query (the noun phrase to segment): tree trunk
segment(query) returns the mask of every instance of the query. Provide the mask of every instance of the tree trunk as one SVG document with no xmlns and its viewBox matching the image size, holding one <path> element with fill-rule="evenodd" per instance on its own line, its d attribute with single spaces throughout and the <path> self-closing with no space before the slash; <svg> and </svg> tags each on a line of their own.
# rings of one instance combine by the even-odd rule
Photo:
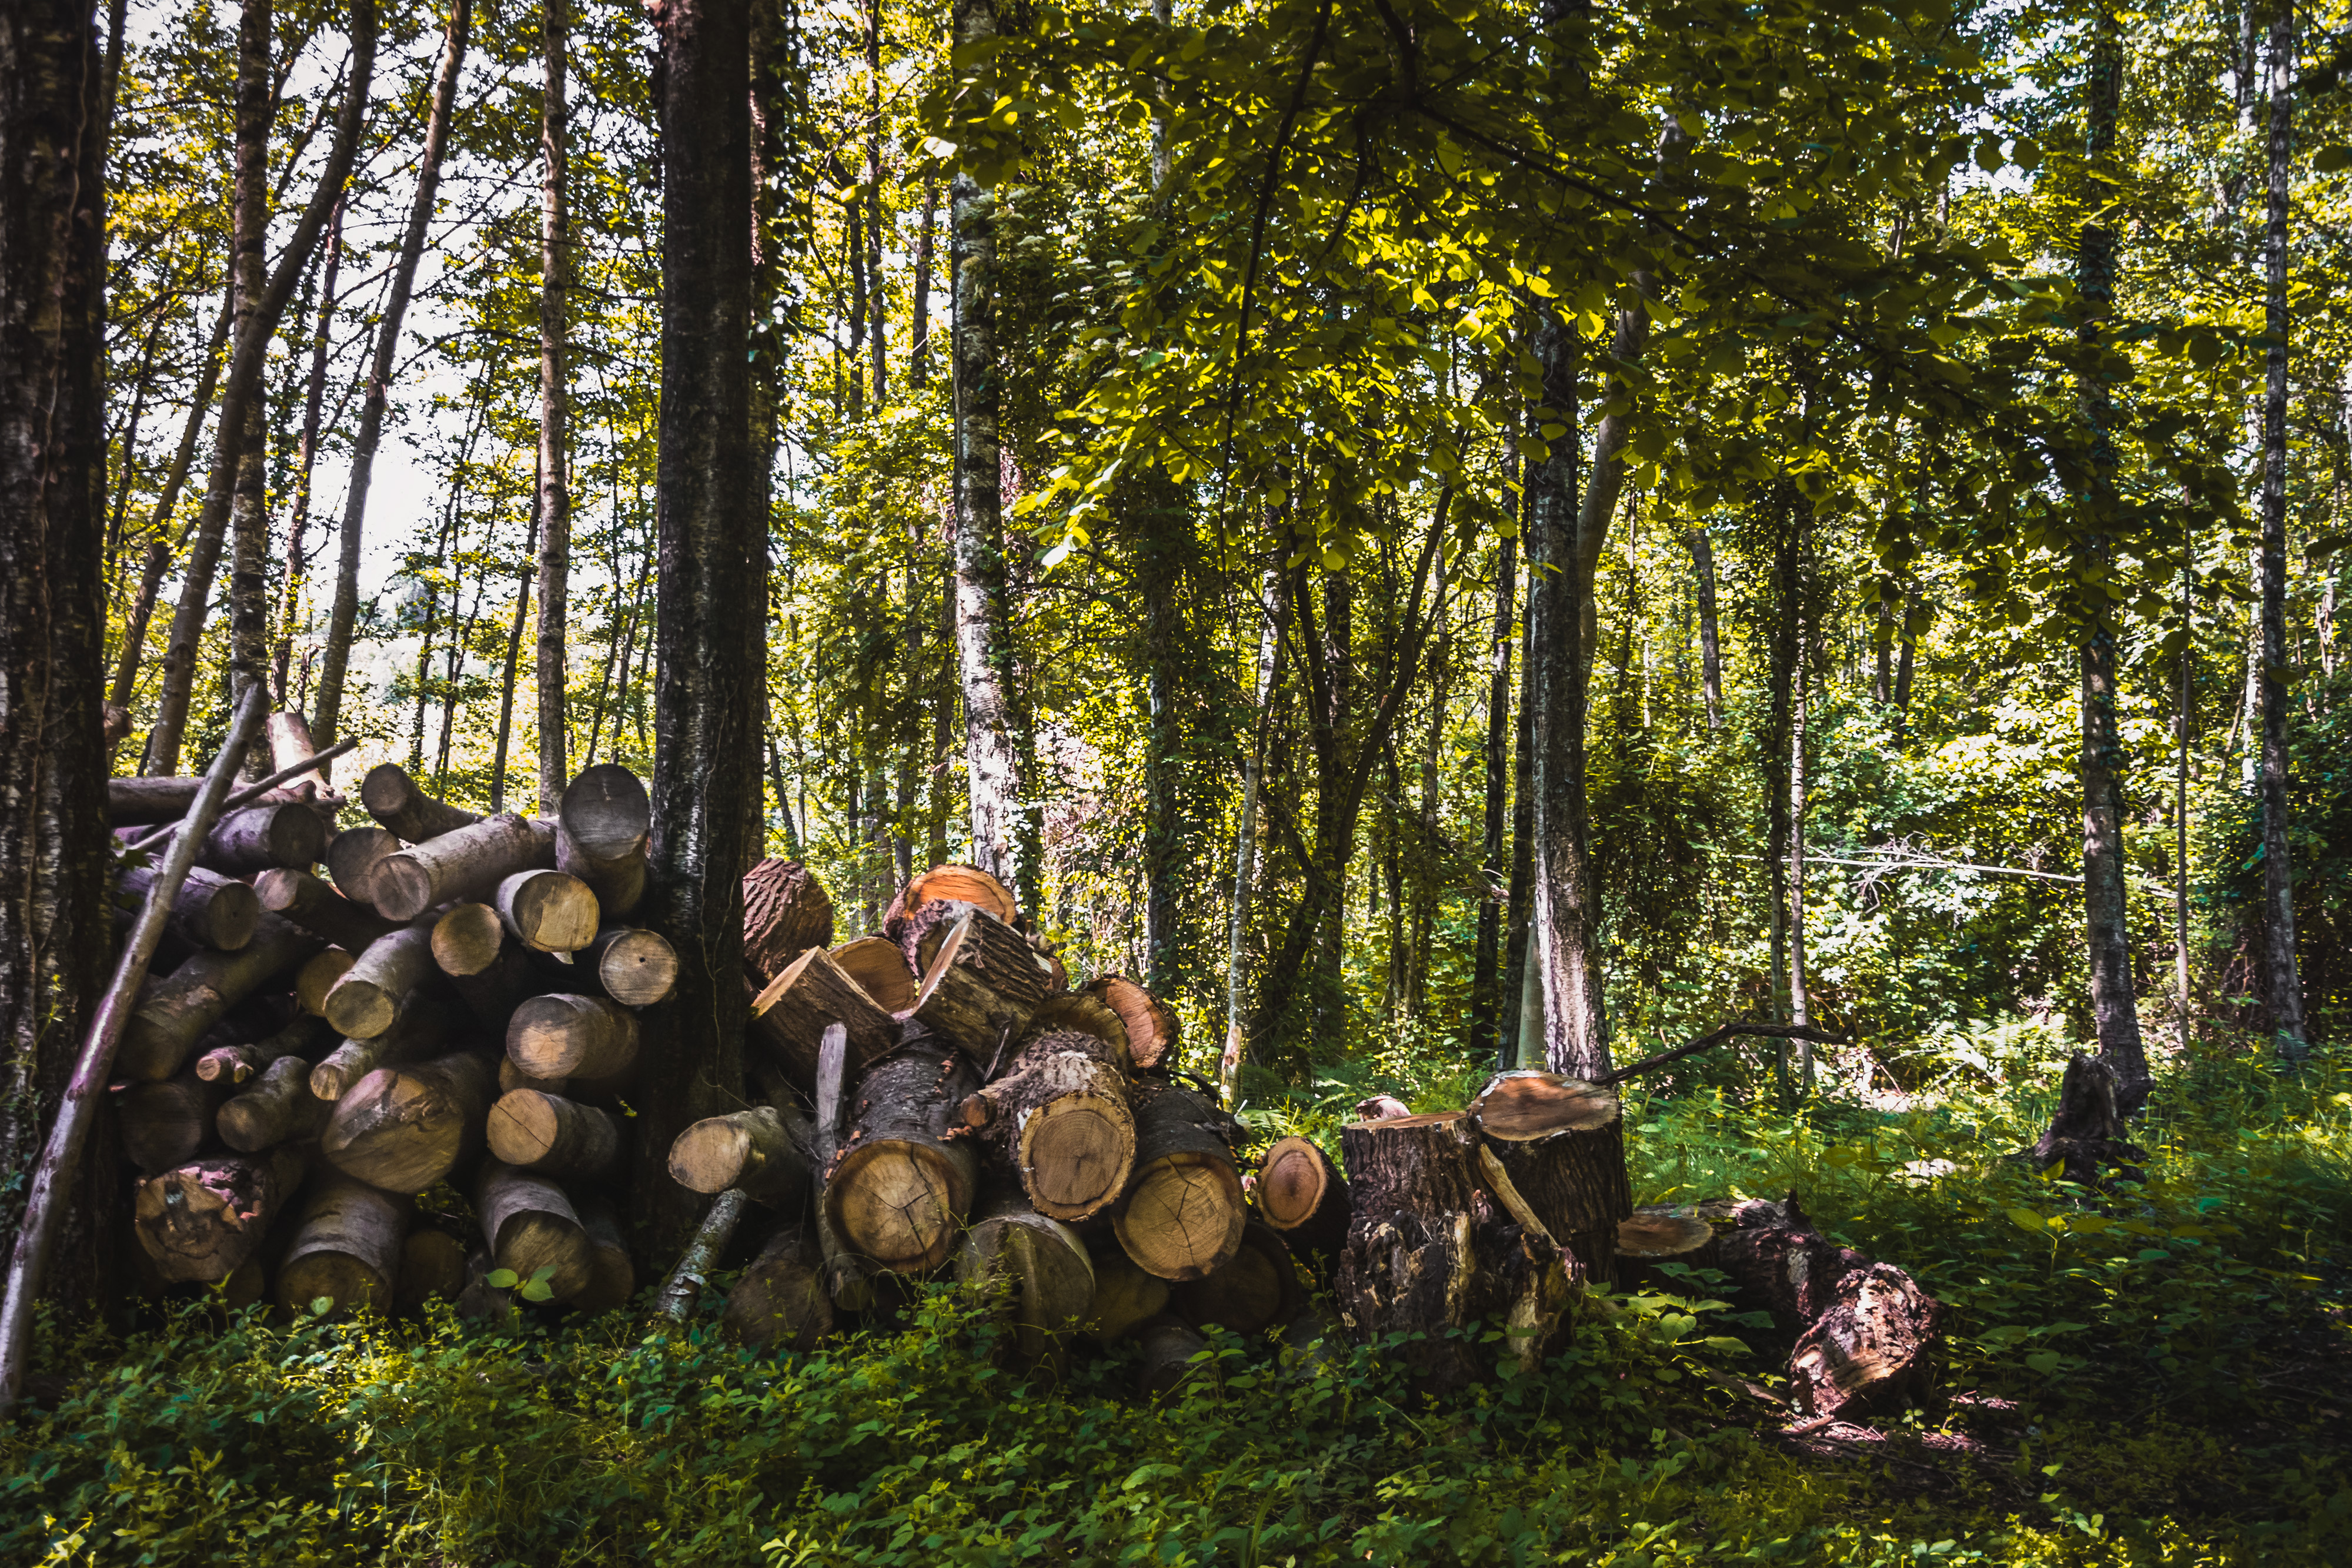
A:
<svg viewBox="0 0 2352 1568">
<path fill-rule="evenodd" d="M 1490 638 L 1485 758 L 1485 793 L 1478 917 L 1473 964 L 1468 1045 L 1474 1056 L 1492 1057 L 1497 1048 L 1503 929 L 1507 911 L 1507 826 L 1509 818 L 1513 643 L 1517 619 L 1517 531 L 1496 545 L 1495 601 Z M 1517 430 L 1507 428 L 1505 465 L 1509 477 L 1517 478 Z"/>
<path fill-rule="evenodd" d="M 374 460 L 380 444 L 404 321 L 436 200 L 459 70 L 467 44 L 471 0 L 453 0 L 418 165 L 417 184 L 379 326 L 358 431 L 353 440 L 339 544 L 338 576 L 321 660 L 312 732 L 322 747 L 337 740 L 352 641 L 355 627 L 363 527 Z"/>
<path fill-rule="evenodd" d="M 608 764 L 586 768 L 562 790 L 558 803 L 557 866 L 593 890 L 599 914 L 609 919 L 626 918 L 641 900 L 646 878 L 653 810 L 643 782 L 626 768 Z"/>
<path fill-rule="evenodd" d="M 294 494 L 288 523 L 286 565 L 279 603 L 273 682 L 279 706 L 288 706 L 292 643 L 308 564 L 303 549 L 312 499 L 312 479 L 323 412 L 323 393 L 331 343 L 331 328 L 341 256 L 342 202 L 338 203 L 331 217 L 319 292 L 318 314 L 306 389 Z"/>
<path fill-rule="evenodd" d="M 567 747 L 566 628 L 571 534 L 566 423 L 568 418 L 567 344 L 570 267 L 566 180 L 568 120 L 566 78 L 570 0 L 541 0 L 541 32 L 544 74 L 541 119 L 541 285 L 539 302 L 541 403 L 536 520 L 537 524 L 539 614 L 535 664 L 539 708 L 539 800 L 541 815 L 553 815 L 568 781 Z"/>
<path fill-rule="evenodd" d="M 1806 975 L 1807 949 L 1806 923 L 1805 840 L 1808 798 L 1807 749 L 1810 701 L 1810 674 L 1804 624 L 1801 615 L 1797 631 L 1790 746 L 1788 977 L 1789 981 L 1789 1023 L 1803 1028 L 1811 1022 Z M 1812 1040 L 1801 1035 L 1793 1040 L 1798 1061 L 1797 1082 L 1800 1094 L 1810 1098 L 1815 1085 Z"/>
<path fill-rule="evenodd" d="M 268 289 L 268 246 L 270 214 L 268 136 L 275 99 L 271 48 L 274 22 L 272 0 L 247 0 L 240 14 L 236 114 L 233 281 L 239 348 L 250 338 Z M 238 409 L 243 428 L 236 446 L 224 446 L 212 476 L 213 493 L 226 480 L 231 560 L 227 601 L 230 632 L 227 690 L 232 710 L 248 685 L 262 678 L 266 633 L 267 491 L 267 386 L 257 366 L 251 391 Z M 259 758 L 247 754 L 247 777 L 255 777 Z M 265 356 L 274 319 L 261 336 L 261 352 Z"/>
<path fill-rule="evenodd" d="M 1703 688 L 1709 732 L 1719 731 L 1722 727 L 1722 682 L 1714 555 L 1710 537 L 1705 528 L 1693 528 L 1685 533 L 1693 561 L 1697 608 Z"/>
<path fill-rule="evenodd" d="M 1179 883 L 1185 878 L 1182 848 L 1185 837 L 1179 788 L 1179 760 L 1182 746 L 1176 690 L 1183 616 L 1178 595 L 1182 582 L 1184 547 L 1191 524 L 1181 490 L 1158 467 L 1149 469 L 1135 486 L 1134 502 L 1142 510 L 1138 582 L 1143 603 L 1143 647 L 1147 708 L 1142 811 L 1142 871 L 1145 887 L 1142 934 L 1145 985 L 1160 991 L 1173 991 L 1180 938 L 1177 931 Z"/>
<path fill-rule="evenodd" d="M 1540 1011 L 1540 995 L 1532 996 L 1526 957 L 1532 920 L 1534 800 L 1533 718 L 1532 606 L 1540 586 L 1532 570 L 1521 618 L 1519 700 L 1515 729 L 1511 822 L 1512 848 L 1506 914 L 1504 966 L 1495 1064 L 1498 1070 L 1513 1067 L 1521 1060 L 1520 1043 Z M 1523 538 L 1528 514 L 1523 507 L 1521 519 Z M 1534 564 L 1531 546 L 1528 564 Z"/>
<path fill-rule="evenodd" d="M 511 620 L 500 682 L 500 698 L 489 791 L 489 802 L 493 814 L 505 810 L 514 702 L 523 628 L 529 613 L 533 574 L 531 568 L 537 547 L 537 518 L 534 513 L 528 531 L 525 552 L 526 569 L 517 574 L 517 601 Z"/>
<path fill-rule="evenodd" d="M 1244 754 L 1240 817 L 1236 832 L 1233 898 L 1228 919 L 1226 1034 L 1220 1063 L 1220 1079 L 1224 1099 L 1238 1103 L 1251 1007 L 1246 956 L 1250 910 L 1257 862 L 1257 808 L 1277 664 L 1288 604 L 1286 577 L 1276 567 L 1269 567 L 1263 575 L 1261 621 L 1253 685 L 1254 737 Z"/>
<path fill-rule="evenodd" d="M 2285 640 L 2286 534 L 2289 375 L 2288 230 L 2294 92 L 2294 42 L 2293 8 L 2281 3 L 2273 10 L 2269 40 L 2265 330 L 2266 351 L 2260 556 L 2260 811 L 2263 851 L 2262 988 L 2281 1060 L 2298 1063 L 2310 1053 L 2297 961 L 2288 794 L 2288 652 Z"/>
</svg>

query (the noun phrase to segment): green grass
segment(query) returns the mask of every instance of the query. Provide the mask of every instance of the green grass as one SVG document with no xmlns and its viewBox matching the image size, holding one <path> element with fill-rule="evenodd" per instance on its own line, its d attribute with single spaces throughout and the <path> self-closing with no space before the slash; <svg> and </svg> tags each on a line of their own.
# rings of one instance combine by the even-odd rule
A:
<svg viewBox="0 0 2352 1568">
<path fill-rule="evenodd" d="M 2340 1411 L 2352 1414 L 2341 1242 L 2352 1208 L 2352 1074 L 2328 1064 L 2289 1081 L 2242 1061 L 2210 1061 L 2167 1077 L 2137 1136 L 2149 1147 L 2148 1183 L 2093 1205 L 2012 1159 L 2049 1112 L 2045 1090 L 1997 1088 L 1998 1063 L 1901 1112 L 1829 1096 L 1795 1116 L 1705 1086 L 1627 1102 L 1638 1200 L 1797 1189 L 1825 1231 L 1907 1267 L 1954 1308 L 1944 1410 L 1881 1421 L 1883 1442 L 1789 1441 L 1739 1379 L 1770 1383 L 1771 1354 L 1737 1354 L 1738 1312 L 1696 1278 L 1690 1297 L 1640 1296 L 1597 1302 L 1565 1355 L 1439 1406 L 1412 1396 L 1369 1350 L 1314 1364 L 1276 1349 L 1218 1339 L 1194 1385 L 1165 1405 L 1139 1401 L 1125 1355 L 1080 1361 L 1055 1385 L 1013 1374 L 972 1300 L 941 1288 L 902 1329 L 797 1357 L 746 1354 L 706 1334 L 652 1334 L 625 1316 L 490 1333 L 455 1323 L 217 1322 L 200 1302 L 130 1343 L 49 1343 L 50 1365 L 86 1368 L 65 1398 L 0 1442 L 0 1558 L 61 1563 L 2336 1563 L 2352 1555 Z M 1254 1131 L 1332 1136 L 1343 1110 L 1375 1085 L 1421 1106 L 1458 1103 L 1475 1071 L 1405 1057 L 1255 1107 Z"/>
</svg>

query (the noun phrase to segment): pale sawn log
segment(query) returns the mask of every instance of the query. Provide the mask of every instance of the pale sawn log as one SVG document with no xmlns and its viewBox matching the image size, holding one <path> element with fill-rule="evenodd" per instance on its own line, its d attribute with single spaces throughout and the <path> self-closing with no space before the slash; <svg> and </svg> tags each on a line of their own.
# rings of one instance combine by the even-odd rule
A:
<svg viewBox="0 0 2352 1568">
<path fill-rule="evenodd" d="M 576 1211 L 561 1186 L 546 1177 L 515 1169 L 500 1160 L 486 1159 L 476 1185 L 475 1207 L 498 1267 L 512 1270 L 525 1283 L 546 1273 L 546 1282 L 556 1301 L 567 1301 L 590 1286 L 594 1277 L 594 1252 Z"/>
<path fill-rule="evenodd" d="M 540 978 L 523 945 L 509 933 L 497 911 L 486 904 L 469 902 L 455 904 L 433 925 L 431 944 L 434 962 L 475 1021 L 503 1034 L 517 1006 L 541 988 Z"/>
<path fill-rule="evenodd" d="M 374 875 L 383 862 L 402 848 L 400 838 L 389 830 L 378 825 L 344 829 L 330 841 L 326 857 L 329 876 L 336 889 L 351 901 L 371 909 L 375 907 Z"/>
<path fill-rule="evenodd" d="M 884 936 L 866 936 L 830 949 L 835 963 L 887 1012 L 898 1016 L 910 1011 L 915 1004 L 918 978 L 897 945 Z"/>
<path fill-rule="evenodd" d="M 626 768 L 604 763 L 583 770 L 564 790 L 558 810 L 557 867 L 590 887 L 607 920 L 618 920 L 634 912 L 645 892 L 652 814 L 651 802 L 642 781 Z"/>
<path fill-rule="evenodd" d="M 416 1194 L 439 1180 L 480 1147 L 485 1114 L 491 1099 L 494 1069 L 487 1056 L 457 1051 L 426 1061 L 380 1067 L 354 1083 L 338 1102 L 320 1140 L 321 1154 L 341 1173 L 388 1192 Z"/>
<path fill-rule="evenodd" d="M 377 865 L 371 882 L 378 912 L 390 918 L 410 922 L 441 903 L 489 900 L 508 876 L 530 869 L 552 869 L 554 862 L 554 832 L 551 825 L 508 812 L 455 830 L 386 857 Z"/>
<path fill-rule="evenodd" d="M 409 844 L 419 844 L 483 821 L 478 814 L 444 803 L 425 793 L 404 769 L 394 764 L 383 763 L 372 769 L 361 782 L 361 805 L 384 828 Z"/>
<path fill-rule="evenodd" d="M 648 1008 L 668 999 L 675 990 L 678 970 L 677 953 L 666 937 L 652 930 L 609 925 L 599 930 L 593 940 L 575 956 L 574 964 L 581 974 L 593 977 L 598 988 L 610 998 L 630 1008 Z"/>
<path fill-rule="evenodd" d="M 258 916 L 253 938 L 235 952 L 199 950 L 166 976 L 150 977 L 124 1028 L 115 1066 L 120 1077 L 157 1082 L 173 1076 L 189 1061 L 205 1034 L 235 1005 L 302 964 L 324 946 L 317 936 L 265 911 Z"/>
<path fill-rule="evenodd" d="M 323 1019 L 327 995 L 357 961 L 352 952 L 337 946 L 331 946 L 315 955 L 300 966 L 295 977 L 294 990 L 298 1004 L 305 1014 Z"/>
<path fill-rule="evenodd" d="M 794 1086 L 804 1093 L 814 1090 L 818 1053 L 825 1028 L 837 1022 L 847 1030 L 852 1076 L 898 1044 L 900 1025 L 842 969 L 825 949 L 814 947 L 803 952 L 756 995 L 751 1003 L 751 1036 L 763 1044 Z"/>
<path fill-rule="evenodd" d="M 573 954 L 595 939 L 599 920 L 599 900 L 585 881 L 555 869 L 517 871 L 499 883 L 492 901 L 507 931 L 531 951 L 552 954 Z"/>
<path fill-rule="evenodd" d="M 620 1154 L 620 1134 L 614 1118 L 603 1110 L 541 1091 L 522 1088 L 500 1095 L 488 1112 L 487 1134 L 491 1155 L 512 1166 L 566 1183 L 597 1180 L 613 1170 Z"/>
<path fill-rule="evenodd" d="M 634 1014 L 605 998 L 560 993 L 530 998 L 514 1009 L 506 1035 L 507 1055 L 516 1067 L 532 1078 L 613 1079 L 627 1071 L 635 1064 L 640 1040 L 639 1024 Z"/>
<path fill-rule="evenodd" d="M 314 1138 L 324 1129 L 334 1109 L 331 1103 L 310 1093 L 311 1065 L 298 1055 L 286 1055 L 272 1062 L 255 1081 L 219 1107 L 215 1119 L 221 1140 L 231 1148 L 250 1155 L 278 1145 Z"/>
<path fill-rule="evenodd" d="M 330 1312 L 351 1310 L 364 1304 L 387 1312 L 393 1307 L 404 1239 L 414 1213 L 412 1201 L 331 1173 L 311 1183 L 304 1197 L 294 1237 L 276 1272 L 275 1299 L 289 1311 L 303 1312 L 322 1300 Z"/>
<path fill-rule="evenodd" d="M 446 1028 L 446 1011 L 436 998 L 413 995 L 401 1002 L 397 1023 L 384 1033 L 362 1039 L 345 1038 L 311 1069 L 309 1081 L 314 1097 L 338 1103 L 355 1082 L 381 1067 L 395 1066 L 431 1055 L 443 1045 Z"/>
<path fill-rule="evenodd" d="M 399 1019 L 403 1005 L 412 997 L 430 995 L 441 980 L 432 950 L 433 933 L 430 927 L 407 924 L 372 942 L 325 997 L 325 1017 L 331 1028 L 349 1039 L 368 1039 L 392 1029 Z"/>
<path fill-rule="evenodd" d="M 262 872 L 252 885 L 261 905 L 340 947 L 357 954 L 400 926 L 382 916 L 370 905 L 353 900 L 306 870 L 282 867 Z"/>
<path fill-rule="evenodd" d="M 813 1188 L 812 1159 L 774 1107 L 761 1105 L 693 1124 L 674 1143 L 667 1163 L 671 1177 L 690 1190 L 713 1196 L 734 1186 L 754 1200 L 790 1215 L 806 1207 Z"/>
<path fill-rule="evenodd" d="M 228 952 L 245 947 L 254 936 L 264 904 L 252 886 L 199 866 L 191 867 L 173 902 L 169 929 L 194 946 Z M 151 866 L 123 871 L 116 883 L 119 895 L 134 905 L 143 902 L 157 873 Z M 134 916 L 129 908 L 118 908 L 117 925 L 126 929 Z"/>
</svg>

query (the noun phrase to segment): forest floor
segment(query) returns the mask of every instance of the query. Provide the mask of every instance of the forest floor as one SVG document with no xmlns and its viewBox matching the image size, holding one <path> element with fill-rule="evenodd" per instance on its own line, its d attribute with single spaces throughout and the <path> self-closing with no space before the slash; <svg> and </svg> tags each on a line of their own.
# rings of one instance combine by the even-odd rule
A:
<svg viewBox="0 0 2352 1568">
<path fill-rule="evenodd" d="M 2213 1056 L 2169 1070 L 2135 1134 L 2149 1152 L 2147 1184 L 2092 1201 L 2011 1158 L 2046 1118 L 2055 1071 L 1990 1071 L 1909 1096 L 1824 1094 L 1796 1115 L 1692 1083 L 1627 1101 L 1637 1202 L 1798 1190 L 1824 1232 L 1909 1269 L 1953 1310 L 1943 1405 L 1929 1412 L 1802 1431 L 1771 1396 L 1780 1351 L 1702 1276 L 1681 1295 L 1621 1293 L 1590 1314 L 1565 1354 L 1439 1405 L 1414 1396 L 1367 1351 L 1309 1364 L 1284 1351 L 1216 1336 L 1190 1385 L 1158 1405 L 1137 1399 L 1130 1351 L 1079 1359 L 1053 1384 L 1001 1370 L 972 1299 L 943 1286 L 901 1327 L 794 1357 L 738 1352 L 709 1333 L 653 1334 L 626 1314 L 490 1332 L 442 1316 L 424 1323 L 222 1321 L 199 1301 L 127 1340 L 46 1341 L 48 1407 L 0 1435 L 0 1561 L 65 1563 L 2322 1563 L 2352 1560 L 2352 1068 L 2330 1061 L 2285 1079 L 2249 1057 Z M 1458 1104 L 1475 1069 L 1407 1051 L 1256 1109 L 1255 1131 L 1329 1134 L 1357 1095 L 1379 1086 L 1424 1109 Z"/>
</svg>

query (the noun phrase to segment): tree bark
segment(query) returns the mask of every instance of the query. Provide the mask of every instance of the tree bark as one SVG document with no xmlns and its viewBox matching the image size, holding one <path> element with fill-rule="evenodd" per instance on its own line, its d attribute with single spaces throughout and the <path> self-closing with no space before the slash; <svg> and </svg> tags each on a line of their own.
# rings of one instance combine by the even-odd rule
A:
<svg viewBox="0 0 2352 1568">
<path fill-rule="evenodd" d="M 247 0 L 240 16 L 234 145 L 235 189 L 232 277 L 239 346 L 250 338 L 266 293 L 270 199 L 268 142 L 275 98 L 271 52 L 274 19 L 272 0 Z M 267 385 L 257 368 L 250 392 L 238 407 L 241 427 L 235 447 L 224 446 L 213 472 L 206 507 L 226 479 L 231 559 L 227 600 L 229 628 L 228 694 L 232 708 L 247 685 L 262 677 L 266 621 L 264 574 L 267 553 Z M 274 320 L 261 337 L 263 355 Z M 257 759 L 249 754 L 248 778 Z"/>
<path fill-rule="evenodd" d="M 957 1251 L 957 1279 L 996 1291 L 1013 1332 L 1013 1346 L 1022 1361 L 1031 1364 L 1057 1361 L 1068 1338 L 1089 1315 L 1096 1291 L 1096 1270 L 1083 1239 L 1064 1222 L 1030 1208 L 1015 1191 L 1003 1190 L 982 1200 Z"/>
<path fill-rule="evenodd" d="M 541 19 L 544 73 L 541 114 L 541 282 L 539 305 L 541 401 L 536 507 L 539 613 L 535 664 L 539 713 L 539 813 L 554 815 L 569 780 L 567 748 L 566 628 L 571 534 L 567 440 L 568 398 L 567 345 L 570 264 L 566 190 L 568 118 L 566 85 L 570 0 L 542 0 Z"/>
<path fill-rule="evenodd" d="M 1715 563 L 1710 536 L 1704 528 L 1693 528 L 1685 533 L 1693 561 L 1697 608 L 1704 698 L 1710 733 L 1722 728 L 1722 687 Z"/>
<path fill-rule="evenodd" d="M 830 947 L 835 933 L 832 899 L 820 881 L 799 861 L 771 858 L 759 862 L 742 880 L 744 967 L 748 977 L 763 988 L 810 947 Z"/>
<path fill-rule="evenodd" d="M 627 1071 L 637 1061 L 641 1036 L 637 1016 L 604 998 L 551 993 L 530 998 L 516 1009 L 506 1034 L 507 1057 L 522 1071 L 536 1079 L 578 1078 L 607 1080 Z"/>
<path fill-rule="evenodd" d="M 835 1322 L 834 1306 L 823 1281 L 823 1260 L 813 1225 L 795 1218 L 772 1239 L 730 1291 L 720 1325 L 728 1339 L 745 1345 L 809 1352 L 833 1333 Z"/>
<path fill-rule="evenodd" d="M 1200 1279 L 1225 1264 L 1238 1247 L 1245 1217 L 1241 1186 L 1221 1116 L 1202 1098 L 1185 1089 L 1148 1083 L 1136 1085 L 1133 1105 L 1137 1131 L 1132 1178 L 1114 1218 L 1115 1234 L 1129 1258 L 1150 1273 L 1174 1281 Z"/>
<path fill-rule="evenodd" d="M 900 1032 L 897 1021 L 857 985 L 823 948 L 809 948 L 751 1001 L 751 1032 L 797 1089 L 807 1093 L 815 1084 L 820 1050 L 825 1029 L 836 1023 L 848 1029 L 852 1075 L 895 1047 Z"/>
<path fill-rule="evenodd" d="M 1473 964 L 1468 1045 L 1474 1056 L 1492 1057 L 1497 1045 L 1501 950 L 1507 887 L 1506 830 L 1509 813 L 1513 643 L 1517 619 L 1517 530 L 1496 545 L 1495 601 L 1490 635 L 1485 753 L 1485 793 L 1478 917 Z M 1512 477 L 1517 477 L 1517 432 L 1507 429 L 1505 466 Z"/>
<path fill-rule="evenodd" d="M 339 541 L 338 572 L 326 641 L 322 651 L 312 732 L 321 746 L 337 740 L 348 664 L 356 620 L 362 533 L 374 462 L 380 444 L 404 318 L 435 205 L 459 70 L 467 44 L 471 0 L 452 0 L 450 18 L 437 70 L 418 167 L 417 184 L 377 333 L 358 431 L 354 435 Z"/>
<path fill-rule="evenodd" d="M 523 628 L 529 613 L 537 546 L 537 517 L 534 514 L 527 534 L 524 569 L 516 575 L 517 601 L 509 623 L 508 643 L 500 680 L 500 698 L 488 800 L 493 814 L 505 810 L 507 779 L 512 731 L 513 708 Z"/>
<path fill-rule="evenodd" d="M 303 550 L 312 498 L 312 480 L 322 417 L 326 375 L 331 347 L 331 329 L 341 255 L 342 202 L 338 202 L 330 221 L 320 285 L 317 322 L 313 336 L 298 454 L 295 489 L 288 520 L 286 561 L 278 617 L 278 636 L 272 682 L 280 706 L 289 704 L 289 684 L 296 619 L 309 565 Z"/>
</svg>

